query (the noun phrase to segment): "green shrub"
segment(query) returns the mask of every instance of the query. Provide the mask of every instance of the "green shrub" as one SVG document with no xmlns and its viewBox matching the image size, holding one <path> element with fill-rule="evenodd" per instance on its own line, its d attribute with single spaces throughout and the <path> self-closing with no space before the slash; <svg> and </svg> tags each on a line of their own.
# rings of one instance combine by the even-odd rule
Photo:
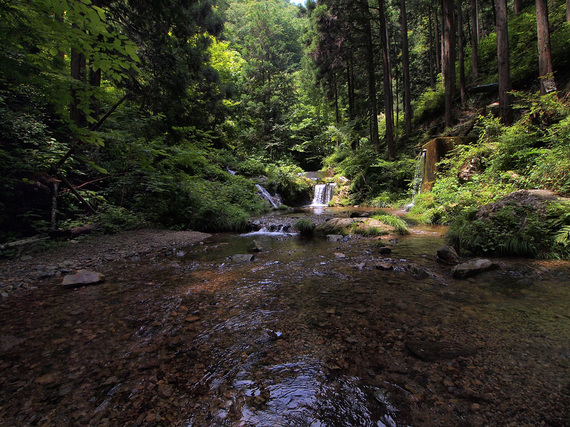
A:
<svg viewBox="0 0 570 427">
<path fill-rule="evenodd" d="M 280 194 L 285 204 L 292 206 L 298 206 L 304 204 L 309 201 L 310 193 L 313 187 L 313 181 L 304 177 L 304 171 L 298 166 L 287 164 L 276 165 L 272 164 L 267 167 L 266 171 L 268 178 L 268 189 L 272 192 Z"/>
<path fill-rule="evenodd" d="M 427 121 L 440 116 L 444 110 L 445 106 L 445 94 L 442 80 L 439 81 L 435 89 L 429 88 L 424 92 L 414 104 L 414 115 L 413 119 L 415 123 L 419 123 Z"/>
<path fill-rule="evenodd" d="M 446 235 L 447 241 L 461 253 L 469 253 L 475 255 L 536 257 L 547 258 L 568 258 L 570 254 L 570 247 L 568 247 L 568 233 L 570 222 L 570 205 L 557 203 L 549 206 L 543 210 L 514 204 L 498 207 L 489 215 L 481 216 L 477 214 L 477 209 L 471 208 L 462 212 L 451 225 Z"/>
<path fill-rule="evenodd" d="M 312 236 L 316 227 L 316 225 L 311 221 L 307 219 L 300 219 L 300 220 L 296 222 L 294 226 L 299 232 L 301 236 Z"/>
<path fill-rule="evenodd" d="M 95 221 L 102 227 L 104 233 L 108 233 L 112 234 L 122 231 L 139 229 L 149 225 L 141 212 L 134 212 L 121 207 L 114 206 L 109 204 L 106 204 L 100 208 Z"/>
</svg>

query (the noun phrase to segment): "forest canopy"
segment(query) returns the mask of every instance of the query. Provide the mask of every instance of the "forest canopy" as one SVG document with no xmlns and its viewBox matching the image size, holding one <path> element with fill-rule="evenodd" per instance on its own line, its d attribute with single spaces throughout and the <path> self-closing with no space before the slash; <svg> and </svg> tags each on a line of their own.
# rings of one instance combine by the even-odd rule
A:
<svg viewBox="0 0 570 427">
<path fill-rule="evenodd" d="M 437 136 L 462 136 L 467 142 L 442 164 L 432 192 L 420 196 L 412 212 L 418 220 L 449 223 L 464 210 L 487 203 L 518 189 L 541 188 L 569 195 L 568 70 L 570 66 L 570 28 L 567 1 L 482 1 L 308 0 L 299 6 L 287 0 L 175 0 L 167 2 L 140 0 L 4 0 L 0 2 L 0 174 L 0 241 L 4 242 L 88 223 L 98 223 L 107 231 L 153 225 L 214 231 L 246 229 L 248 218 L 269 208 L 257 195 L 256 183 L 281 196 L 286 205 L 306 204 L 312 185 L 301 172 L 322 169 L 349 180 L 341 204 L 400 207 L 412 198 L 415 159 L 423 143 Z M 474 177 L 466 181 L 459 176 L 469 162 L 480 165 Z"/>
</svg>

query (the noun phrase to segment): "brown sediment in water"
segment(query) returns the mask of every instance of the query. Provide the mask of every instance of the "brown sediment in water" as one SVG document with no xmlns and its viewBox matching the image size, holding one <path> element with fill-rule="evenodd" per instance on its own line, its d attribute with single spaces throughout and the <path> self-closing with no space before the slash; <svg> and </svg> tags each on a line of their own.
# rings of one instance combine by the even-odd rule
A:
<svg viewBox="0 0 570 427">
<path fill-rule="evenodd" d="M 125 245 L 91 244 L 89 253 L 76 250 L 79 261 L 97 260 L 93 263 L 106 277 L 104 284 L 67 291 L 57 286 L 62 277 L 53 276 L 35 280 L 36 290 L 21 292 L 1 301 L 0 348 L 0 423 L 11 425 L 306 425 L 375 425 L 392 421 L 400 425 L 564 425 L 570 414 L 570 353 L 569 262 L 499 260 L 504 269 L 461 281 L 450 278 L 449 268 L 435 263 L 435 251 L 441 243 L 441 233 L 426 231 L 401 238 L 390 255 L 379 255 L 370 239 L 356 238 L 342 242 L 256 235 L 266 249 L 248 263 L 233 263 L 228 256 L 245 251 L 253 237 L 217 236 L 202 243 L 166 239 L 144 250 L 144 242 L 152 242 L 148 234 L 127 253 L 129 238 L 116 238 Z M 393 265 L 391 270 L 376 269 L 377 261 Z M 57 257 L 73 261 L 72 251 Z"/>
</svg>

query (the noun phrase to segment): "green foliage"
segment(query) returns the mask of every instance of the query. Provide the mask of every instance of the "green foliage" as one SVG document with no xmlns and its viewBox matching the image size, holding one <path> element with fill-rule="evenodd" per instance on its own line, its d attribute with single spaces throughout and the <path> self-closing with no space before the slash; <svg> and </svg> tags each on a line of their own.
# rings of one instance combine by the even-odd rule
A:
<svg viewBox="0 0 570 427">
<path fill-rule="evenodd" d="M 350 228 L 351 233 L 354 233 L 363 236 L 367 237 L 371 237 L 380 236 L 388 234 L 388 232 L 380 227 L 370 226 L 363 227 L 360 223 L 353 223 Z"/>
<path fill-rule="evenodd" d="M 102 230 L 105 234 L 113 234 L 122 231 L 139 229 L 149 225 L 148 223 L 142 214 L 138 212 L 130 211 L 122 207 L 106 204 L 100 208 L 95 221 L 101 226 Z"/>
<path fill-rule="evenodd" d="M 453 223 L 446 235 L 447 240 L 460 252 L 478 255 L 566 258 L 570 256 L 570 251 L 568 247 L 568 225 L 570 221 L 570 206 L 562 204 L 555 204 L 550 206 L 544 211 L 531 207 L 512 203 L 495 209 L 491 214 L 484 216 L 477 214 L 476 208 L 463 211 Z"/>
<path fill-rule="evenodd" d="M 442 80 L 440 81 L 435 89 L 427 88 L 420 96 L 413 106 L 414 115 L 413 119 L 415 123 L 420 123 L 428 121 L 441 115 L 444 110 L 445 104 L 445 94 Z"/>
<path fill-rule="evenodd" d="M 523 95 L 519 93 L 517 97 L 517 108 L 525 112 L 516 123 L 508 127 L 503 126 L 497 118 L 490 116 L 480 118 L 478 123 L 479 139 L 477 143 L 459 146 L 438 164 L 439 176 L 430 193 L 423 194 L 416 198 L 414 207 L 410 210 L 412 217 L 418 221 L 432 223 L 450 223 L 464 210 L 490 203 L 518 189 L 533 188 L 549 189 L 560 194 L 567 194 L 570 189 L 569 173 L 570 167 L 569 155 L 570 139 L 568 106 L 554 96 Z"/>
<path fill-rule="evenodd" d="M 313 235 L 315 230 L 316 226 L 313 222 L 307 219 L 300 219 L 300 220 L 296 222 L 294 226 L 299 232 L 301 236 L 306 236 L 308 237 Z"/>
<path fill-rule="evenodd" d="M 292 206 L 301 205 L 307 202 L 307 198 L 313 186 L 313 182 L 309 179 L 305 178 L 303 174 L 304 171 L 299 167 L 291 164 L 270 164 L 266 170 L 268 181 L 268 188 L 271 192 L 275 192 L 280 194 L 286 204 Z"/>
</svg>

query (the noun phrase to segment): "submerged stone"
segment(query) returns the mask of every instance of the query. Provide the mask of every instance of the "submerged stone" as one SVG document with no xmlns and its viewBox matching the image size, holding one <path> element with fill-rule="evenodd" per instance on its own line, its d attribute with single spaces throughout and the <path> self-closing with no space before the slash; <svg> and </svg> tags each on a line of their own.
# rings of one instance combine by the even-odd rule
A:
<svg viewBox="0 0 570 427">
<path fill-rule="evenodd" d="M 408 351 L 414 356 L 426 362 L 433 362 L 446 359 L 448 360 L 457 358 L 458 357 L 466 357 L 475 353 L 475 349 L 466 347 L 455 343 L 442 341 L 437 342 L 418 340 L 410 340 L 405 342 L 405 345 Z"/>
<path fill-rule="evenodd" d="M 457 265 L 451 269 L 451 273 L 454 278 L 467 278 L 478 274 L 487 271 L 498 269 L 499 265 L 487 259 L 476 259 L 471 261 Z"/>
<path fill-rule="evenodd" d="M 101 283 L 104 279 L 104 275 L 102 273 L 85 270 L 80 270 L 74 274 L 65 276 L 62 283 L 62 286 L 68 288 L 72 288 L 90 285 Z"/>
<path fill-rule="evenodd" d="M 231 257 L 231 261 L 233 262 L 240 263 L 251 262 L 255 258 L 254 255 L 250 254 L 236 254 Z"/>
<path fill-rule="evenodd" d="M 264 247 L 263 246 L 258 240 L 253 240 L 255 241 L 252 241 L 248 248 L 248 251 L 251 252 L 260 252 L 264 251 Z"/>
</svg>

